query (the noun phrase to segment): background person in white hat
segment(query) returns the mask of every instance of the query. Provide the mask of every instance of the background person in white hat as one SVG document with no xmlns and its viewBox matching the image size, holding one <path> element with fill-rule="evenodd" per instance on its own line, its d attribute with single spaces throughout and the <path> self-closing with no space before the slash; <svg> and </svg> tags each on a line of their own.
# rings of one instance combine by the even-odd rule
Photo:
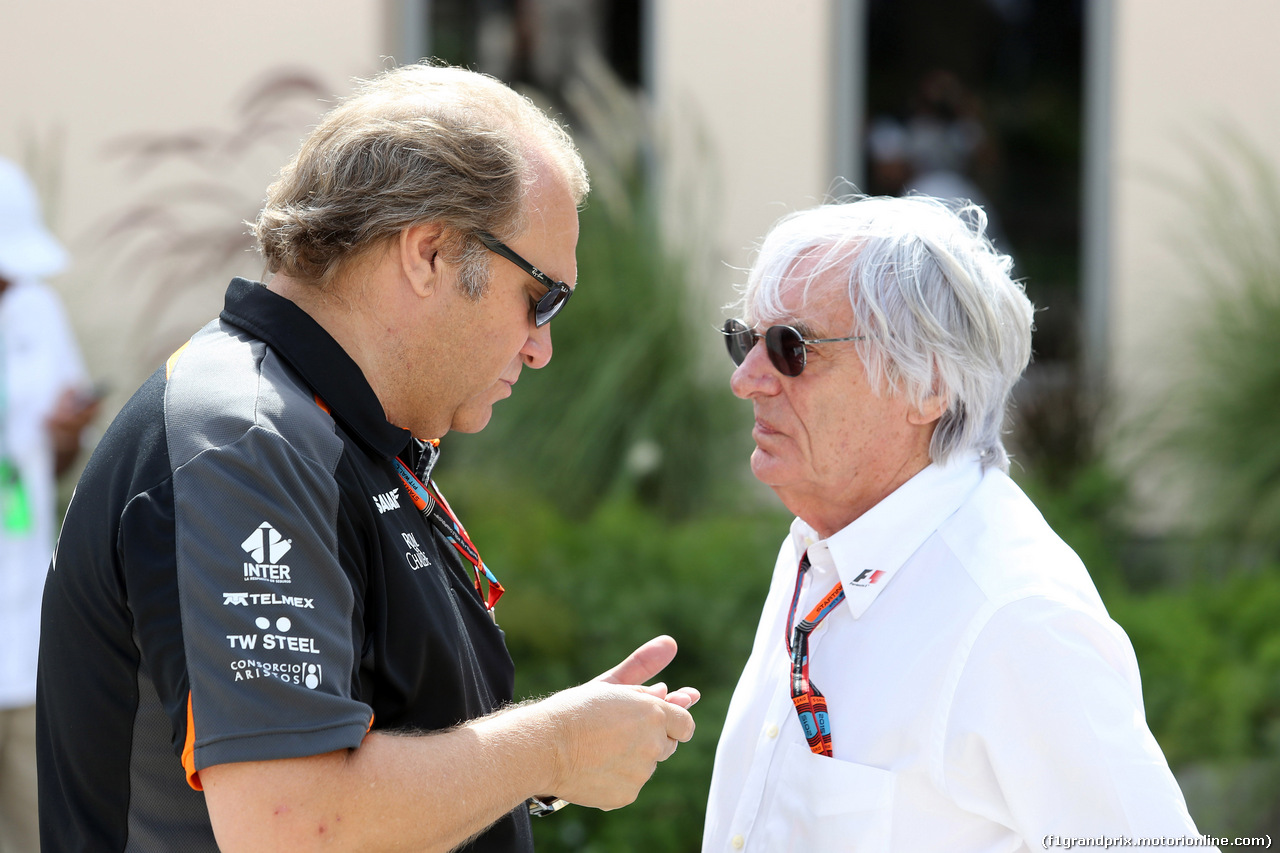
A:
<svg viewBox="0 0 1280 853">
<path fill-rule="evenodd" d="M 36 793 L 35 722 L 36 677 L 41 595 L 55 537 L 56 477 L 76 459 L 81 431 L 98 410 L 79 351 L 57 295 L 39 279 L 61 272 L 67 264 L 67 253 L 43 225 L 35 189 L 23 171 L 11 162 L 0 158 L 0 853 L 38 851 Z"/>
</svg>

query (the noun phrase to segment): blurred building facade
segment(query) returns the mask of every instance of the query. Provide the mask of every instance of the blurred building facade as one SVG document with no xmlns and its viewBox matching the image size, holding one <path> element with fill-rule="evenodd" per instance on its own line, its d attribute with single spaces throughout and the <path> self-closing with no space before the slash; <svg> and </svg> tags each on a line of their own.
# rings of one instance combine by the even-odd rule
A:
<svg viewBox="0 0 1280 853">
<path fill-rule="evenodd" d="M 217 308 L 228 273 L 258 274 L 238 221 L 253 215 L 263 190 L 327 100 L 392 62 L 467 51 L 477 67 L 527 83 L 561 86 L 586 51 L 600 54 L 625 85 L 641 93 L 664 137 L 660 161 L 672 231 L 694 241 L 704 256 L 709 306 L 730 302 L 754 244 L 778 217 L 846 190 L 875 185 L 870 146 L 902 144 L 892 131 L 873 135 L 872 16 L 892 12 L 890 0 L 802 0 L 785 4 L 756 0 L 487 0 L 463 3 L 431 0 L 228 0 L 210 8 L 137 0 L 107 5 L 51 0 L 39 4 L 9 4 L 0 15 L 0 30 L 19 35 L 0 59 L 5 118 L 0 124 L 0 153 L 25 164 L 41 183 L 52 223 L 76 256 L 74 268 L 58 281 L 95 373 L 125 391 Z M 1280 5 L 1266 0 L 1205 4 L 1196 0 L 1081 0 L 1072 4 L 1079 55 L 1078 249 L 1071 306 L 1078 364 L 1093 387 L 1110 389 L 1121 419 L 1177 382 L 1160 353 L 1198 289 L 1170 236 L 1185 210 L 1170 186 L 1193 167 L 1188 142 L 1215 124 L 1229 125 L 1264 151 L 1280 151 L 1280 55 L 1270 48 L 1270 34 L 1280 29 Z M 1037 0 L 972 0 L 994 16 L 1029 16 Z M 221 239 L 226 249 L 207 264 L 182 267 L 182 252 Z M 167 268 L 148 267 L 148 255 L 165 254 Z M 954 26 L 943 38 L 966 38 Z M 959 135 L 960 149 L 978 137 Z"/>
<path fill-rule="evenodd" d="M 375 72 L 395 50 L 392 23 L 384 0 L 233 0 L 209 6 L 136 0 L 112 4 L 52 0 L 39 4 L 7 4 L 0 12 L 0 27 L 11 47 L 0 58 L 0 152 L 27 167 L 41 191 L 52 227 L 72 252 L 72 268 L 56 281 L 81 340 L 91 373 L 112 387 L 108 416 L 163 358 L 161 351 L 179 344 L 219 309 L 230 271 L 255 277 L 262 269 L 256 257 L 242 253 L 247 243 L 241 219 L 255 215 L 269 181 L 325 106 L 321 101 L 348 91 L 351 77 Z M 228 267 L 208 274 L 197 265 L 185 270 L 173 258 L 184 250 L 201 259 L 220 241 L 233 259 Z M 270 104 L 272 86 L 292 93 Z"/>
</svg>

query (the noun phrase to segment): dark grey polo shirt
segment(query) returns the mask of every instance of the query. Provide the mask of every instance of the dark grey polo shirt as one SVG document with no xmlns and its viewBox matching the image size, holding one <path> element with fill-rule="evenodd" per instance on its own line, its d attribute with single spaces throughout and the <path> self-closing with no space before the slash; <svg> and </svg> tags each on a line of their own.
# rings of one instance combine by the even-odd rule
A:
<svg viewBox="0 0 1280 853">
<path fill-rule="evenodd" d="M 68 512 L 44 598 L 38 698 L 41 832 L 44 850 L 216 850 L 197 773 L 219 763 L 299 757 L 358 747 L 369 729 L 439 730 L 488 713 L 512 698 L 513 668 L 501 632 L 485 611 L 466 566 L 408 499 L 392 462 L 397 454 L 412 467 L 419 463 L 409 433 L 390 424 L 362 372 L 330 336 L 299 308 L 258 284 L 236 278 L 227 291 L 225 310 L 143 385 L 112 424 L 87 465 Z M 532 850 L 528 815 L 522 806 L 465 849 Z"/>
</svg>

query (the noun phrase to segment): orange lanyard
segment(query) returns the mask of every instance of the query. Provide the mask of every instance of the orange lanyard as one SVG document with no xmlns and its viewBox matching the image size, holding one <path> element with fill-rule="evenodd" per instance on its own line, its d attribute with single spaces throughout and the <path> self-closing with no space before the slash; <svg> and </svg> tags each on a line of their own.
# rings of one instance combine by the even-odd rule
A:
<svg viewBox="0 0 1280 853">
<path fill-rule="evenodd" d="M 811 567 L 806 551 L 802 556 L 798 569 L 795 589 L 785 629 L 784 640 L 791 659 L 790 676 L 792 697 L 805 737 L 812 752 L 832 758 L 833 750 L 829 719 L 825 698 L 809 678 L 808 638 L 821 621 L 834 610 L 846 597 L 839 581 L 810 611 L 803 621 L 793 626 L 804 574 Z"/>
<path fill-rule="evenodd" d="M 430 485 L 424 485 L 412 471 L 397 457 L 394 461 L 399 475 L 414 505 L 428 520 L 434 522 L 443 535 L 467 561 L 473 565 L 475 587 L 490 614 L 505 590 L 496 577 L 483 561 L 461 523 L 432 481 L 428 481 Z M 482 584 L 482 578 L 487 587 L 487 593 Z"/>
</svg>

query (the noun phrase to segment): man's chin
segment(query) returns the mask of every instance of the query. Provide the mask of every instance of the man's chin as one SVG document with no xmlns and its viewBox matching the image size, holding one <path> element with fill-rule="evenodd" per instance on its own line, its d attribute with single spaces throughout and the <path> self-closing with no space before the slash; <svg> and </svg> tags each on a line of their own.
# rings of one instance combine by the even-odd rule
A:
<svg viewBox="0 0 1280 853">
<path fill-rule="evenodd" d="M 490 422 L 492 415 L 492 405 L 456 412 L 450 427 L 450 431 L 472 434 L 482 431 Z"/>
<path fill-rule="evenodd" d="M 772 487 L 778 485 L 785 476 L 784 463 L 777 457 L 757 447 L 751 455 L 750 463 L 752 472 L 757 479 L 764 484 Z"/>
</svg>

